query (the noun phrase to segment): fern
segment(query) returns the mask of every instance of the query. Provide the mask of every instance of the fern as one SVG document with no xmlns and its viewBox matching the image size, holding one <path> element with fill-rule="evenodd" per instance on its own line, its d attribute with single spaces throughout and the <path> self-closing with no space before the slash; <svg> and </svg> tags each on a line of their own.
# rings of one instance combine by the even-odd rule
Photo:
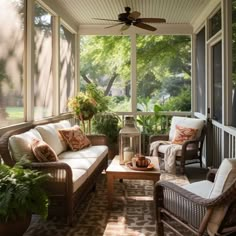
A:
<svg viewBox="0 0 236 236">
<path fill-rule="evenodd" d="M 11 168 L 5 165 L 0 165 L 0 221 L 5 222 L 9 220 L 13 220 L 20 216 L 24 216 L 33 213 L 38 214 L 45 218 L 47 217 L 48 207 L 48 198 L 43 188 L 43 184 L 49 177 L 49 175 L 35 170 L 28 169 L 24 169 L 21 165 L 18 164 Z"/>
</svg>

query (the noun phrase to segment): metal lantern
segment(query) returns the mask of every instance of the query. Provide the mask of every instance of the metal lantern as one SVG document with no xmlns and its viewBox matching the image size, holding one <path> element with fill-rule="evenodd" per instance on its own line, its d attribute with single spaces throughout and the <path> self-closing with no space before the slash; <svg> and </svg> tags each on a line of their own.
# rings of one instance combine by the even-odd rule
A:
<svg viewBox="0 0 236 236">
<path fill-rule="evenodd" d="M 141 133 L 139 129 L 137 127 L 134 119 L 133 116 L 126 116 L 125 118 L 124 127 L 120 130 L 119 135 L 119 148 L 120 164 L 124 164 L 127 162 L 131 161 L 132 158 L 135 154 L 140 153 L 141 153 Z"/>
</svg>

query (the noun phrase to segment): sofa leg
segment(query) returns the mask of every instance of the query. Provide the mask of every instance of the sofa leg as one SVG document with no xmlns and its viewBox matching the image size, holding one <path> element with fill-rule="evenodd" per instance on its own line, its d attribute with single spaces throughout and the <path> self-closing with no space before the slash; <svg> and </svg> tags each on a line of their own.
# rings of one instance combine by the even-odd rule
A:
<svg viewBox="0 0 236 236">
<path fill-rule="evenodd" d="M 94 184 L 92 188 L 92 192 L 95 192 L 96 190 L 96 184 Z"/>
<path fill-rule="evenodd" d="M 72 215 L 68 215 L 67 218 L 67 225 L 72 227 L 73 225 L 73 216 Z"/>
</svg>

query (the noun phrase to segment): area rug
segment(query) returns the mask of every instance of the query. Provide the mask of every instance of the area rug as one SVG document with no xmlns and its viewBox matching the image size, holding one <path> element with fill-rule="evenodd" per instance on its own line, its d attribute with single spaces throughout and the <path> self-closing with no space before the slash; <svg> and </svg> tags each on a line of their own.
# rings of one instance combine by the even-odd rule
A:
<svg viewBox="0 0 236 236">
<path fill-rule="evenodd" d="M 45 221 L 36 216 L 34 217 L 28 230 L 23 236 L 104 236 L 152 236 L 156 235 L 153 196 L 153 182 L 146 180 L 128 180 L 124 179 L 123 181 L 116 180 L 114 183 L 115 197 L 113 201 L 112 207 L 108 207 L 107 197 L 106 178 L 106 174 L 101 174 L 98 180 L 96 191 L 90 193 L 83 202 L 77 211 L 75 218 L 75 225 L 72 227 L 66 226 L 62 220 L 57 218 Z M 182 175 L 178 176 L 162 173 L 161 179 L 173 182 L 177 184 L 182 185 L 189 183 L 187 177 Z M 165 236 L 174 236 L 174 233 L 166 229 Z"/>
</svg>

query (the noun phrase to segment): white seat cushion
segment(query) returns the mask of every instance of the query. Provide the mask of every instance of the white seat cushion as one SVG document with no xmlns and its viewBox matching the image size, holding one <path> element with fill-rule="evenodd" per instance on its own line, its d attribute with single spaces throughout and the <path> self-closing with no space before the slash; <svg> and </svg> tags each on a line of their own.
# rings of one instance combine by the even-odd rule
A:
<svg viewBox="0 0 236 236">
<path fill-rule="evenodd" d="M 33 140 L 33 139 L 37 139 L 42 140 L 42 138 L 39 132 L 35 129 L 30 129 L 29 131 L 16 135 L 11 136 L 9 139 L 9 146 L 13 157 L 16 161 L 20 161 L 23 157 L 23 159 L 27 159 L 31 161 L 35 160 L 34 155 L 31 148 L 31 144 Z"/>
<path fill-rule="evenodd" d="M 66 151 L 67 147 L 67 145 L 61 136 L 58 131 L 59 129 L 68 128 L 69 128 L 70 124 L 69 121 L 63 121 L 56 123 L 52 123 L 44 125 L 36 126 L 35 128 L 38 130 L 42 137 L 45 142 L 54 150 L 57 155 L 59 155 L 61 152 Z"/>
<path fill-rule="evenodd" d="M 201 134 L 202 129 L 204 126 L 204 120 L 195 118 L 182 117 L 174 116 L 172 118 L 170 130 L 169 135 L 169 141 L 172 141 L 174 137 L 175 131 L 176 124 L 177 125 L 179 125 L 183 127 L 198 129 L 196 136 L 196 138 L 199 138 Z"/>
<path fill-rule="evenodd" d="M 229 187 L 236 178 L 236 159 L 224 159 L 221 164 L 217 172 L 212 190 L 209 196 L 209 198 L 214 198 L 218 196 L 224 192 L 225 190 L 229 188 Z M 219 207 L 215 208 L 208 224 L 208 231 L 209 235 L 215 235 L 219 227 L 221 222 L 225 215 L 228 208 L 226 204 L 224 207 Z"/>
<path fill-rule="evenodd" d="M 73 151 L 67 150 L 69 151 L 64 152 L 59 155 L 58 156 L 60 160 L 65 159 L 73 159 L 86 158 L 90 157 L 91 158 L 96 158 L 100 156 L 104 157 L 108 152 L 108 147 L 105 145 L 98 145 L 96 146 L 92 146 L 82 149 L 78 151 Z"/>
<path fill-rule="evenodd" d="M 202 180 L 204 181 L 200 181 L 193 183 L 182 186 L 185 189 L 195 194 L 204 198 L 209 198 L 209 196 L 212 190 L 214 183 L 210 181 L 206 180 Z"/>
<path fill-rule="evenodd" d="M 86 171 L 88 176 L 92 173 L 104 157 L 107 155 L 108 151 L 108 147 L 104 145 L 100 145 L 96 146 L 92 146 L 78 151 L 68 151 L 64 152 L 59 155 L 59 162 L 67 163 L 72 169 L 82 169 Z"/>
<path fill-rule="evenodd" d="M 81 169 L 72 169 L 72 174 L 73 188 L 73 192 L 74 192 L 86 181 L 87 177 L 87 172 L 85 170 Z"/>
</svg>

